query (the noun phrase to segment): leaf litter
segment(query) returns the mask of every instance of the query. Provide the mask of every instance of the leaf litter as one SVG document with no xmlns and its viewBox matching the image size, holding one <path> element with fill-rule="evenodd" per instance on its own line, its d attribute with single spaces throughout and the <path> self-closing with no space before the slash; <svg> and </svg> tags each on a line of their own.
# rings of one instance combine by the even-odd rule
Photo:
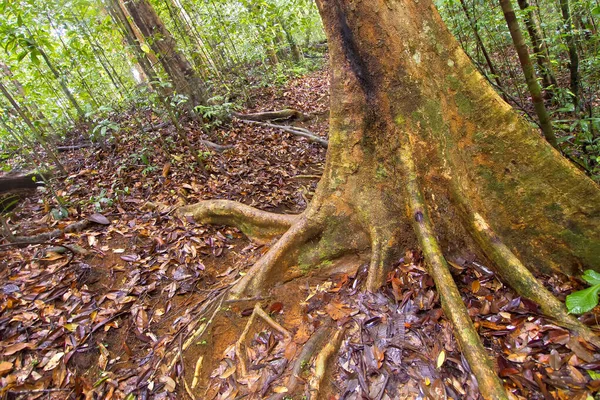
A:
<svg viewBox="0 0 600 400">
<path fill-rule="evenodd" d="M 252 312 L 252 305 L 222 306 L 228 317 L 211 331 L 212 337 L 192 344 L 208 352 L 192 365 L 177 359 L 170 370 L 166 365 L 166 354 L 182 346 L 205 322 L 194 318 L 269 247 L 251 243 L 236 229 L 203 225 L 177 219 L 172 212 L 178 205 L 214 198 L 231 199 L 274 212 L 298 212 L 306 207 L 323 167 L 325 151 L 317 145 L 271 128 L 244 125 L 234 120 L 207 133 L 194 121 L 186 121 L 185 129 L 195 149 L 179 148 L 168 139 L 177 136 L 172 125 L 153 132 L 140 132 L 130 112 L 113 115 L 123 130 L 109 149 L 82 149 L 65 157 L 70 174 L 55 192 L 66 201 L 68 218 L 56 222 L 50 215 L 56 206 L 50 193 L 39 193 L 23 202 L 6 220 L 9 227 L 22 235 L 32 235 L 86 219 L 96 224 L 81 232 L 67 233 L 48 244 L 0 248 L 0 394 L 14 398 L 175 399 L 185 397 L 189 388 L 182 387 L 182 376 L 192 376 L 192 386 L 203 387 L 203 399 L 266 398 L 302 395 L 315 369 L 313 358 L 300 362 L 300 384 L 292 391 L 287 387 L 295 361 L 317 332 L 330 324 L 345 334 L 322 387 L 329 399 L 479 399 L 477 384 L 455 341 L 451 325 L 442 313 L 438 294 L 418 252 L 409 250 L 388 275 L 388 284 L 377 293 L 369 294 L 357 290 L 366 275 L 362 267 L 355 274 L 305 280 L 295 285 L 304 301 L 291 304 L 290 297 L 266 301 L 263 308 L 272 320 L 290 332 L 289 337 L 260 318 L 253 323 L 236 352 L 235 343 Z M 541 315 L 537 306 L 506 288 L 483 263 L 469 256 L 450 261 L 466 305 L 512 399 L 586 399 L 600 388 L 600 357 L 597 350 Z M 328 73 L 323 70 L 289 82 L 286 86 L 264 88 L 252 94 L 255 105 L 245 113 L 291 108 L 317 116 L 302 126 L 327 137 Z M 579 281 L 553 276 L 544 280 L 559 299 L 583 286 Z M 202 146 L 201 139 L 235 146 L 220 154 Z M 143 121 L 156 125 L 161 119 L 152 109 L 135 110 Z M 194 151 L 208 151 L 204 172 L 198 172 Z M 596 325 L 597 315 L 594 311 L 581 317 L 587 324 Z M 228 346 L 206 348 L 219 339 Z"/>
</svg>

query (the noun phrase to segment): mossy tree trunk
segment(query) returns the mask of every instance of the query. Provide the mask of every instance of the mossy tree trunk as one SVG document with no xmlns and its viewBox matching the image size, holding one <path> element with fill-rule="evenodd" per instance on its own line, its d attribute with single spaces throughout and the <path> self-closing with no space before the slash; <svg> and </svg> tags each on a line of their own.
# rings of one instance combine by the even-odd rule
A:
<svg viewBox="0 0 600 400">
<path fill-rule="evenodd" d="M 192 67 L 185 55 L 179 51 L 175 39 L 166 27 L 150 3 L 146 0 L 128 0 L 125 5 L 134 22 L 146 40 L 153 52 L 157 55 L 160 62 L 170 79 L 177 93 L 184 95 L 188 97 L 188 105 L 191 107 L 198 105 L 205 104 L 205 96 L 204 85 L 200 77 Z"/>
<path fill-rule="evenodd" d="M 540 304 L 545 312 L 586 339 L 598 344 L 598 338 L 571 316 L 529 271 L 579 274 L 585 268 L 600 270 L 600 188 L 554 149 L 498 95 L 475 68 L 445 26 L 430 0 L 317 0 L 328 38 L 332 68 L 330 134 L 325 170 L 311 204 L 301 215 L 285 218 L 227 201 L 207 201 L 182 208 L 179 212 L 205 222 L 234 224 L 249 236 L 263 240 L 276 234 L 284 234 L 229 292 L 238 297 L 256 295 L 301 269 L 298 265 L 319 265 L 350 252 L 367 254 L 370 260 L 366 289 L 376 291 L 385 280 L 389 265 L 408 248 L 421 247 L 441 298 L 444 311 L 455 326 L 455 335 L 479 382 L 479 387 L 485 399 L 506 399 L 506 395 L 477 336 L 445 260 L 470 248 L 496 266 L 499 275 L 519 293 Z"/>
</svg>

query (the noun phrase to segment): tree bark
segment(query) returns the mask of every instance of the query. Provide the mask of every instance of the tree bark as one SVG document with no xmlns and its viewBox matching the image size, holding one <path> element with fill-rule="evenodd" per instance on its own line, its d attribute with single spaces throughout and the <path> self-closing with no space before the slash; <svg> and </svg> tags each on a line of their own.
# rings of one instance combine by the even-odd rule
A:
<svg viewBox="0 0 600 400">
<path fill-rule="evenodd" d="M 142 34 L 147 40 L 150 47 L 157 55 L 161 64 L 167 73 L 177 93 L 187 96 L 189 106 L 193 107 L 197 105 L 205 104 L 204 84 L 183 53 L 179 51 L 175 40 L 153 8 L 147 0 L 131 0 L 124 3 L 134 22 Z"/>
<path fill-rule="evenodd" d="M 547 141 L 554 147 L 559 149 L 556 137 L 553 130 L 551 118 L 547 112 L 544 102 L 540 85 L 537 80 L 536 74 L 530 59 L 528 50 L 523 38 L 519 25 L 510 0 L 499 0 L 507 24 L 522 68 L 535 110 L 539 120 L 541 129 Z"/>
<path fill-rule="evenodd" d="M 587 268 L 600 271 L 600 188 L 558 153 L 492 89 L 451 36 L 430 0 L 317 0 L 328 38 L 331 61 L 331 108 L 329 146 L 323 175 L 309 207 L 293 220 L 285 232 L 229 292 L 234 297 L 256 296 L 286 277 L 286 271 L 300 265 L 314 266 L 348 253 L 368 255 L 369 263 L 366 289 L 376 291 L 386 279 L 389 266 L 407 249 L 420 247 L 460 346 L 473 371 L 484 399 L 507 399 L 507 395 L 477 335 L 445 259 L 470 250 L 496 266 L 500 279 L 506 279 L 517 293 L 543 305 L 542 309 L 581 336 L 598 344 L 598 338 L 571 315 L 524 266 L 532 271 L 577 274 Z M 180 213 L 210 222 L 214 216 L 223 221 L 223 215 L 201 203 L 183 208 Z M 238 215 L 237 224 L 282 227 L 272 216 L 253 215 L 253 220 Z"/>
<path fill-rule="evenodd" d="M 137 39 L 134 30 L 120 5 L 119 0 L 110 0 L 107 8 L 117 25 L 121 27 L 123 36 L 129 47 L 133 50 L 136 59 L 143 72 L 149 80 L 151 86 L 157 82 L 158 80 L 156 73 L 151 62 L 146 55 L 146 54 L 142 49 L 141 44 Z"/>
</svg>

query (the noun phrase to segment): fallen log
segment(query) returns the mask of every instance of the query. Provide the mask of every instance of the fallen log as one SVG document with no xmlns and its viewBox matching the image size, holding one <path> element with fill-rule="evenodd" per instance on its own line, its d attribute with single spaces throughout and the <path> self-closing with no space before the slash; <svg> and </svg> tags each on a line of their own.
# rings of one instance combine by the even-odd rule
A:
<svg viewBox="0 0 600 400">
<path fill-rule="evenodd" d="M 226 150 L 230 149 L 234 147 L 233 145 L 220 145 L 210 141 L 206 140 L 200 140 L 200 142 L 210 149 L 220 153 L 224 152 Z"/>
<path fill-rule="evenodd" d="M 57 149 L 58 152 L 65 152 L 77 150 L 84 148 L 88 148 L 93 147 L 93 144 L 89 142 L 85 142 L 87 143 L 76 144 L 78 145 L 62 146 L 58 146 Z"/>
<path fill-rule="evenodd" d="M 8 176 L 0 177 L 0 193 L 5 193 L 11 191 L 26 190 L 30 190 L 35 189 L 40 186 L 44 185 L 44 180 L 50 176 L 37 173 L 31 173 L 26 175 L 12 176 Z"/>
<path fill-rule="evenodd" d="M 266 121 L 283 120 L 292 119 L 300 121 L 304 121 L 311 120 L 312 116 L 303 113 L 297 110 L 293 109 L 283 109 L 285 110 L 272 111 L 256 113 L 245 114 L 234 112 L 231 114 L 235 117 L 242 120 L 253 121 Z"/>
<path fill-rule="evenodd" d="M 328 146 L 328 140 L 321 137 L 304 128 L 284 125 L 280 125 L 262 122 L 240 119 L 241 122 L 262 126 L 279 129 L 297 136 L 300 136 L 305 138 L 310 142 L 316 143 L 325 148 L 329 147 Z"/>
</svg>

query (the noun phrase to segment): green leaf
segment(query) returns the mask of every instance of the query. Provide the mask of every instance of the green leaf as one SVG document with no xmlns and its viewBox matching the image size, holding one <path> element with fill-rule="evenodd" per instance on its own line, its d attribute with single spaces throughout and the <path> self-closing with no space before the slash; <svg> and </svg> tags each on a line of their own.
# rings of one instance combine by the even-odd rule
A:
<svg viewBox="0 0 600 400">
<path fill-rule="evenodd" d="M 151 50 L 147 44 L 143 43 L 140 47 L 141 47 L 142 51 L 147 54 L 149 54 Z"/>
<path fill-rule="evenodd" d="M 600 291 L 600 283 L 587 289 L 578 291 L 571 294 L 567 296 L 566 301 L 566 305 L 569 313 L 577 314 L 581 314 L 589 311 L 595 307 L 598 303 L 598 294 Z"/>
<path fill-rule="evenodd" d="M 592 380 L 600 380 L 600 372 L 595 371 L 591 370 L 587 370 L 587 372 Z"/>
<path fill-rule="evenodd" d="M 581 278 L 591 285 L 595 285 L 600 284 L 600 273 L 597 272 L 593 270 L 586 270 Z"/>
</svg>

